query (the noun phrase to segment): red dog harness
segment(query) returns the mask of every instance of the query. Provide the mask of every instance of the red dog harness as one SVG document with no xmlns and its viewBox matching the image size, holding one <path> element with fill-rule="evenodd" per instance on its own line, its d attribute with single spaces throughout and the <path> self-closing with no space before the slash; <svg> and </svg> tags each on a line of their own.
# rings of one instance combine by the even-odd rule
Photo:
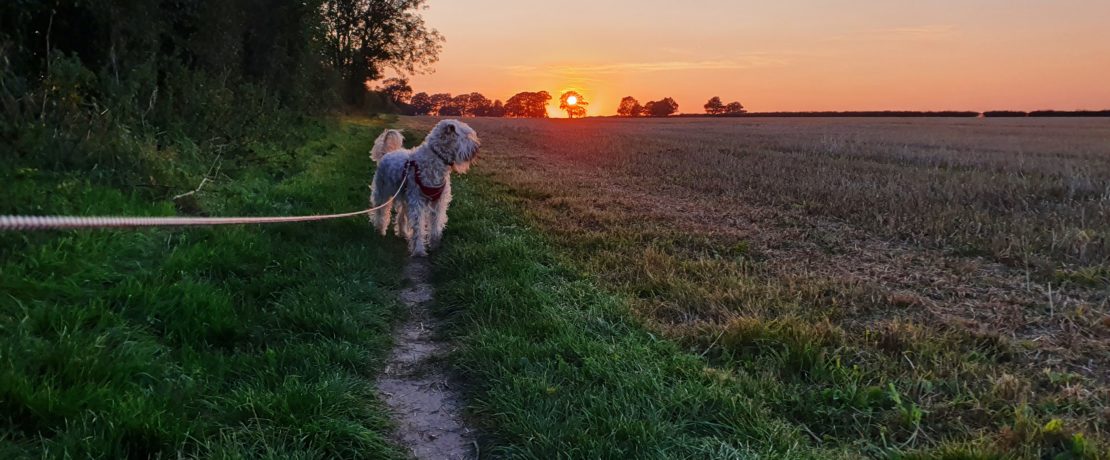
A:
<svg viewBox="0 0 1110 460">
<path fill-rule="evenodd" d="M 414 171 L 414 176 L 416 184 L 425 198 L 435 203 L 442 195 L 446 185 L 446 180 L 443 184 L 436 186 L 427 186 L 421 178 L 420 169 L 417 163 L 411 160 L 406 162 L 406 172 L 410 164 Z"/>
</svg>

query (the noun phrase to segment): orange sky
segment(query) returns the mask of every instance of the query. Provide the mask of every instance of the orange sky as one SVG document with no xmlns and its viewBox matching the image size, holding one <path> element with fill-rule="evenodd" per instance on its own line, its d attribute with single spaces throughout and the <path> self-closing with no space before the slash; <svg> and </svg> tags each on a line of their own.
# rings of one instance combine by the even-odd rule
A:
<svg viewBox="0 0 1110 460">
<path fill-rule="evenodd" d="M 424 18 L 448 38 L 433 74 L 412 76 L 414 91 L 459 93 L 477 91 L 493 99 L 506 99 L 516 92 L 546 90 L 556 99 L 548 112 L 558 117 L 557 99 L 562 90 L 577 89 L 589 102 L 589 115 L 612 115 L 622 96 L 631 95 L 643 102 L 669 96 L 679 102 L 681 112 L 701 112 L 706 99 L 716 94 L 726 101 L 738 100 L 752 111 L 803 110 L 875 110 L 1110 109 L 1110 0 L 922 0 L 778 0 L 774 1 L 572 0 L 545 2 L 526 0 L 430 0 Z"/>
</svg>

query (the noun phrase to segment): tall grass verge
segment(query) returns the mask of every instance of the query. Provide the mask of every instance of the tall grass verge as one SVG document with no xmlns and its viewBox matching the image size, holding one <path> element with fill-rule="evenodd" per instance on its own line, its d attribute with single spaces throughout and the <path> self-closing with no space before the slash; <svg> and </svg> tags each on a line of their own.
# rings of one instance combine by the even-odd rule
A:
<svg viewBox="0 0 1110 460">
<path fill-rule="evenodd" d="M 392 458 L 400 455 L 388 439 L 388 420 L 375 398 L 372 380 L 389 345 L 389 327 L 398 310 L 390 291 L 401 282 L 397 274 L 404 248 L 371 239 L 365 220 L 353 219 L 320 223 L 171 230 L 0 233 L 0 457 L 233 457 Z M 372 166 L 365 153 L 379 127 L 304 121 L 285 125 L 296 142 L 276 143 L 262 139 L 252 142 L 253 155 L 225 161 L 220 173 L 184 212 L 215 215 L 301 214 L 357 209 L 366 205 L 366 185 Z M 178 212 L 170 201 L 120 182 L 109 169 L 101 180 L 67 166 L 54 167 L 39 157 L 5 163 L 0 213 L 166 215 Z M 203 171 L 212 165 L 177 156 L 171 160 L 182 171 Z M 136 151 L 157 150 L 153 145 L 138 145 Z"/>
</svg>

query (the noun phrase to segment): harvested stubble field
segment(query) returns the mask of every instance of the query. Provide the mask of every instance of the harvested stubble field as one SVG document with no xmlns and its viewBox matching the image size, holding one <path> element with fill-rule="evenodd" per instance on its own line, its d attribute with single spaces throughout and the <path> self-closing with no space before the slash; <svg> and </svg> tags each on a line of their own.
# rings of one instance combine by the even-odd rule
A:
<svg viewBox="0 0 1110 460">
<path fill-rule="evenodd" d="M 1060 454 L 1104 459 L 1110 435 L 1110 124 L 1102 120 L 882 119 L 743 119 L 624 120 L 620 119 L 550 120 L 468 119 L 483 139 L 483 163 L 476 169 L 558 247 L 563 262 L 623 297 L 639 321 L 707 360 L 706 373 L 747 382 L 766 409 L 807 433 L 816 446 L 859 453 L 1039 457 Z M 413 117 L 402 124 L 425 130 L 434 120 Z"/>
</svg>

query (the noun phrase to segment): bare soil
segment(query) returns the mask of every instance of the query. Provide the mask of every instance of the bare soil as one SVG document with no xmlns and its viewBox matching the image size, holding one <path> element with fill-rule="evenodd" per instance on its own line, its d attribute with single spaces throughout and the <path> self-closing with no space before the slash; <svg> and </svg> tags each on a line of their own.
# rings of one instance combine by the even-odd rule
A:
<svg viewBox="0 0 1110 460">
<path fill-rule="evenodd" d="M 405 275 L 410 286 L 400 292 L 400 299 L 409 309 L 409 317 L 394 333 L 394 349 L 385 369 L 378 381 L 377 385 L 397 424 L 395 436 L 398 442 L 409 449 L 413 457 L 419 459 L 461 459 L 474 457 L 474 433 L 467 426 L 462 416 L 463 405 L 460 397 L 452 387 L 450 375 L 443 360 L 449 349 L 449 344 L 436 337 L 437 323 L 430 314 L 428 306 L 434 298 L 434 289 L 430 282 L 430 264 L 427 258 L 411 258 L 405 268 Z"/>
</svg>

